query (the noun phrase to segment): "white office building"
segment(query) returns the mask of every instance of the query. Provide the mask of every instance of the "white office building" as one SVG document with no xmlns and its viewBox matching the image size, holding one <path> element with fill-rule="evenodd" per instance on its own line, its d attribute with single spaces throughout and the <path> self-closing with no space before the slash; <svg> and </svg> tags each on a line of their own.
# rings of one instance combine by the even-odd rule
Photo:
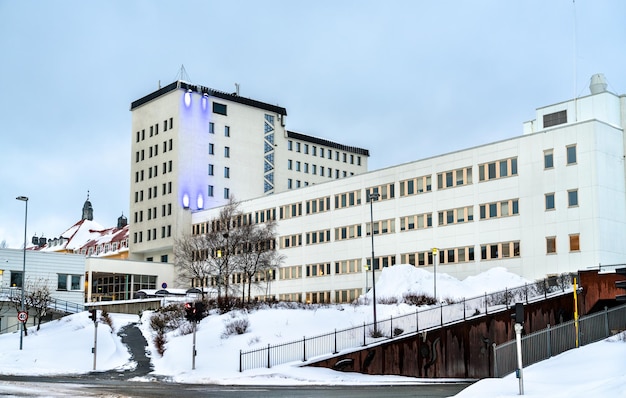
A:
<svg viewBox="0 0 626 398">
<path fill-rule="evenodd" d="M 590 95 L 536 109 L 536 119 L 524 123 L 522 136 L 366 173 L 357 173 L 339 181 L 333 180 L 266 196 L 261 185 L 256 198 L 242 201 L 241 209 L 258 221 L 260 214 L 275 216 L 278 226 L 278 246 L 286 261 L 275 272 L 271 284 L 256 292 L 257 296 L 312 302 L 348 302 L 361 294 L 371 283 L 371 273 L 366 269 L 374 250 L 376 269 L 406 263 L 432 270 L 436 261 L 437 270 L 462 278 L 499 266 L 530 279 L 611 264 L 624 263 L 626 256 L 626 191 L 625 156 L 626 98 L 607 91 L 602 74 L 591 78 Z M 209 208 L 221 201 L 205 197 L 207 211 L 195 206 L 186 222 L 192 223 L 194 233 L 201 233 L 211 219 L 217 218 L 220 208 Z M 286 146 L 282 161 L 302 159 L 294 146 Z M 369 196 L 373 192 L 380 194 L 379 200 L 370 203 Z M 285 115 L 275 112 L 275 122 Z M 180 196 L 185 194 L 185 187 L 181 184 Z M 180 92 L 174 100 L 182 101 Z M 370 232 L 374 230 L 373 248 Z M 258 180 L 264 178 L 257 169 Z M 190 192 L 193 198 L 200 190 Z"/>
<path fill-rule="evenodd" d="M 130 259 L 142 261 L 172 262 L 174 240 L 191 232 L 191 213 L 225 204 L 230 197 L 242 200 L 270 195 L 327 181 L 351 176 L 367 171 L 368 150 L 348 146 L 287 130 L 285 108 L 243 97 L 236 93 L 227 93 L 181 81 L 177 81 L 131 103 L 132 127 L 129 234 Z"/>
</svg>

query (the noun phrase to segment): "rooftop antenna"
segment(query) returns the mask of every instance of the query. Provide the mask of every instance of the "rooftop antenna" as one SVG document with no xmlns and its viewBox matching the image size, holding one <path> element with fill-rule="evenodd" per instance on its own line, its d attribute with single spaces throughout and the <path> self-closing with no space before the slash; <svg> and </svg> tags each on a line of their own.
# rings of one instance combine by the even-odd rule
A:
<svg viewBox="0 0 626 398">
<path fill-rule="evenodd" d="M 191 83 L 191 80 L 183 64 L 181 64 L 181 67 L 177 75 L 175 80 L 179 80 Z"/>
</svg>

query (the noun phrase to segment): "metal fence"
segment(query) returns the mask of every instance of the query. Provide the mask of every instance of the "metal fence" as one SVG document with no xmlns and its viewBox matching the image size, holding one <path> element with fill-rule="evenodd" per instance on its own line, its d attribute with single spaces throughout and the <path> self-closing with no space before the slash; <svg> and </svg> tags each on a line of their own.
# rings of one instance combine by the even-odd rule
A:
<svg viewBox="0 0 626 398">
<path fill-rule="evenodd" d="M 527 366 L 549 358 L 576 347 L 584 345 L 599 341 L 619 331 L 626 329 L 626 304 L 612 309 L 606 309 L 601 312 L 581 317 L 577 322 L 572 320 L 543 330 L 531 333 L 521 338 L 523 367 Z M 517 371 L 517 360 L 516 341 L 513 340 L 500 345 L 493 345 L 494 361 L 494 377 L 502 377 Z"/>
<path fill-rule="evenodd" d="M 571 285 L 570 281 L 546 279 L 535 283 L 459 301 L 448 300 L 440 305 L 422 309 L 408 314 L 379 321 L 375 325 L 367 322 L 360 326 L 343 329 L 312 337 L 304 337 L 300 340 L 277 344 L 246 351 L 239 350 L 239 371 L 263 367 L 269 368 L 276 365 L 296 361 L 305 361 L 318 356 L 338 353 L 343 350 L 356 348 L 376 343 L 402 335 L 426 331 L 449 324 L 503 310 L 507 310 L 517 302 L 529 302 L 564 293 Z"/>
<path fill-rule="evenodd" d="M 71 302 L 64 300 L 54 298 L 50 298 L 48 305 L 48 309 L 55 310 L 60 312 L 71 313 L 76 313 L 84 311 L 84 305 L 80 303 Z M 21 300 L 22 292 L 20 288 L 0 288 L 0 301 L 10 301 Z M 25 295 L 28 296 L 28 291 L 24 291 Z"/>
</svg>

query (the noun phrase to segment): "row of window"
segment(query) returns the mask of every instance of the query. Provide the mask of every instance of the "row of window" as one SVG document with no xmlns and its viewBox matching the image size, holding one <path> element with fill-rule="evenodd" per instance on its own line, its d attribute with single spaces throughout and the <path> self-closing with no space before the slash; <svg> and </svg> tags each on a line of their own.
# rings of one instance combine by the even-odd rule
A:
<svg viewBox="0 0 626 398">
<path fill-rule="evenodd" d="M 343 178 L 354 175 L 354 172 L 342 171 L 339 169 L 334 169 L 334 175 L 333 172 L 333 168 L 329 167 L 319 166 L 315 164 L 310 164 L 306 162 L 296 161 L 295 162 L 291 159 L 288 159 L 287 166 L 287 170 L 294 170 L 298 172 L 302 172 L 306 174 L 318 175 L 324 177 L 333 178 L 333 174 L 335 179 Z"/>
<path fill-rule="evenodd" d="M 91 246 L 88 248 L 84 247 L 80 249 L 75 249 L 74 253 L 79 253 L 87 256 L 98 255 L 102 253 L 114 252 L 120 249 L 128 247 L 128 239 L 125 239 L 119 242 L 111 242 L 103 244 L 100 244 L 96 246 Z"/>
<path fill-rule="evenodd" d="M 287 146 L 289 151 L 294 151 L 299 153 L 310 154 L 313 156 L 317 156 L 331 160 L 333 159 L 333 150 L 322 147 L 318 147 L 315 145 L 310 145 L 307 143 L 295 142 L 292 140 L 288 140 Z M 357 165 L 361 166 L 361 156 L 356 156 L 353 154 L 349 154 L 345 152 L 334 151 L 334 159 L 337 161 L 342 161 L 345 163 L 355 164 L 355 159 Z"/>
<path fill-rule="evenodd" d="M 171 216 L 172 211 L 172 207 L 171 203 L 161 205 L 161 217 Z M 157 207 L 147 208 L 147 219 L 149 220 L 158 218 Z M 139 210 L 134 213 L 134 223 L 138 223 L 143 222 L 144 214 L 144 210 Z"/>
<path fill-rule="evenodd" d="M 226 125 L 224 127 L 224 136 L 226 137 L 230 137 L 231 133 L 230 126 Z M 209 122 L 209 134 L 215 134 L 215 126 L 214 122 Z"/>
<path fill-rule="evenodd" d="M 578 198 L 578 189 L 567 190 L 567 195 L 568 207 L 576 207 L 579 205 Z M 545 196 L 545 210 L 547 211 L 556 209 L 555 197 L 555 193 L 546 193 Z"/>
<path fill-rule="evenodd" d="M 580 251 L 580 234 L 568 234 L 569 248 L 569 252 L 576 252 Z M 553 254 L 557 253 L 557 242 L 555 236 L 546 237 L 546 254 Z"/>
<path fill-rule="evenodd" d="M 576 145 L 570 145 L 566 147 L 566 165 L 572 165 L 577 163 L 577 154 Z M 544 151 L 544 169 L 550 169 L 554 168 L 554 149 L 549 149 Z"/>
<path fill-rule="evenodd" d="M 149 138 L 159 134 L 159 125 L 158 123 L 149 127 Z M 173 117 L 163 121 L 163 130 L 164 132 L 168 130 L 173 128 Z M 146 136 L 145 128 L 140 131 L 136 131 L 136 142 L 139 142 L 145 140 Z"/>
<path fill-rule="evenodd" d="M 166 226 L 161 226 L 161 230 L 160 239 L 171 237 L 172 229 L 171 224 Z M 156 240 L 160 238 L 157 234 L 157 228 L 153 228 L 151 229 L 147 229 L 146 232 L 147 241 Z M 143 231 L 137 231 L 139 232 L 134 232 L 133 237 L 133 243 L 142 243 L 144 239 Z"/>
</svg>

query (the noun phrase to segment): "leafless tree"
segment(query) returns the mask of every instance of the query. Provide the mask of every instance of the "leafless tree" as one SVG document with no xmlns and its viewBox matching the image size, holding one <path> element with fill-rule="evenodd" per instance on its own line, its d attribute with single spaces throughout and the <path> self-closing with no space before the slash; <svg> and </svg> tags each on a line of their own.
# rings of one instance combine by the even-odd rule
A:
<svg viewBox="0 0 626 398">
<path fill-rule="evenodd" d="M 245 225 L 240 228 L 239 232 L 242 236 L 242 245 L 235 258 L 237 271 L 243 275 L 243 281 L 247 286 L 248 303 L 251 299 L 251 290 L 252 284 L 257 284 L 264 280 L 268 283 L 272 278 L 271 272 L 273 268 L 277 266 L 282 262 L 284 257 L 277 252 L 276 247 L 276 225 L 275 221 L 271 220 L 262 225 L 252 224 Z M 242 301 L 246 301 L 246 287 L 242 291 Z"/>
<path fill-rule="evenodd" d="M 47 314 L 52 298 L 50 290 L 44 279 L 39 279 L 35 281 L 27 281 L 25 285 L 24 296 L 24 311 L 28 312 L 32 309 L 35 313 L 34 318 L 37 323 L 37 330 L 40 330 L 41 321 Z M 17 311 L 21 311 L 22 298 L 20 294 L 11 295 L 10 299 Z M 24 335 L 27 336 L 27 328 L 24 328 Z"/>
</svg>

